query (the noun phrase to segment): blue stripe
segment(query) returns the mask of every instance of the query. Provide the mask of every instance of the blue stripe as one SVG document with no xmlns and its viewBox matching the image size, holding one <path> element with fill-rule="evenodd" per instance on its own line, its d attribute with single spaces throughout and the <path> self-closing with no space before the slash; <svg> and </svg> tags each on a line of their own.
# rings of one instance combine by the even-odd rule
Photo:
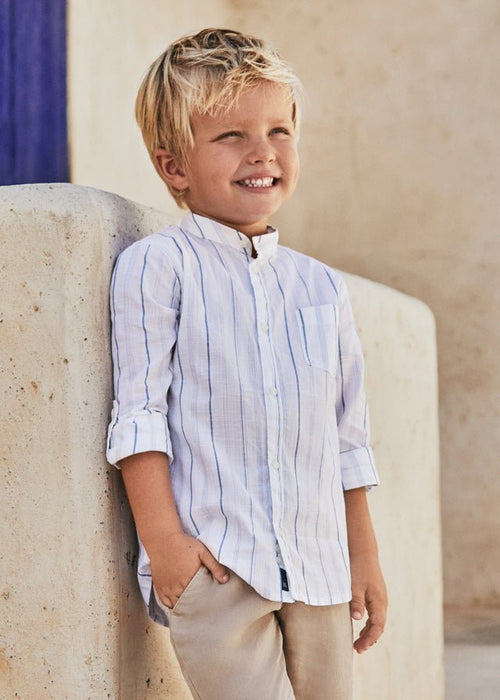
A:
<svg viewBox="0 0 500 700">
<path fill-rule="evenodd" d="M 340 338 L 338 344 L 339 363 L 340 369 L 341 385 L 340 390 L 341 388 L 341 397 L 342 409 L 344 413 L 345 411 L 345 407 L 344 384 L 344 379 L 343 368 L 342 355 L 340 343 Z"/>
<path fill-rule="evenodd" d="M 300 389 L 298 373 L 291 342 L 285 303 L 285 295 L 276 269 L 271 262 L 268 263 L 274 271 L 278 287 L 280 291 L 283 301 L 283 306 L 284 318 L 287 340 L 295 376 L 297 395 L 297 433 L 294 454 L 294 465 L 296 488 L 296 512 L 294 520 L 295 542 L 297 553 L 301 561 L 302 569 L 302 573 L 308 604 L 310 599 L 305 574 L 305 564 L 299 549 L 298 542 L 298 530 L 297 526 L 300 507 L 300 502 L 298 481 L 297 466 L 298 450 L 300 438 L 301 412 L 301 404 Z"/>
<path fill-rule="evenodd" d="M 179 244 L 174 235 L 170 234 L 165 231 L 162 231 L 155 235 L 157 235 L 167 240 L 171 243 L 176 247 L 182 262 L 184 255 L 183 251 Z M 175 290 L 179 287 L 179 294 L 182 288 L 182 284 L 177 270 L 172 267 L 175 277 L 175 281 L 173 289 L 172 300 L 172 305 L 174 302 L 174 298 Z"/>
<path fill-rule="evenodd" d="M 342 409 L 345 413 L 344 382 L 343 361 L 340 340 L 340 332 L 339 323 L 337 320 L 338 336 L 338 358 L 340 367 L 341 387 L 341 395 Z M 321 266 L 326 275 L 338 298 L 339 294 L 338 289 L 334 282 L 330 272 L 326 266 Z"/>
<path fill-rule="evenodd" d="M 322 268 L 325 273 L 337 296 L 338 298 L 338 289 L 334 282 L 330 272 L 328 268 L 324 266 L 322 266 Z"/>
<path fill-rule="evenodd" d="M 240 413 L 241 433 L 243 460 L 245 489 L 248 487 L 248 465 L 247 448 L 243 404 L 243 391 L 241 381 L 241 376 L 237 338 L 237 325 L 236 298 L 232 276 L 229 275 L 231 290 L 233 321 L 233 330 L 234 356 L 237 370 L 239 393 Z M 250 498 L 250 518 L 252 530 L 252 552 L 251 557 L 249 578 L 252 579 L 253 573 L 256 544 L 255 530 L 253 516 L 253 504 Z M 223 259 L 217 246 L 212 242 L 213 248 L 223 267 L 228 270 L 228 267 Z M 242 258 L 237 258 L 240 262 Z"/>
<path fill-rule="evenodd" d="M 348 556 L 344 550 L 342 545 L 342 541 L 340 535 L 340 531 L 338 523 L 338 519 L 337 510 L 335 502 L 335 488 L 334 488 L 336 472 L 334 468 L 332 476 L 330 489 L 330 493 L 337 529 L 337 542 L 342 554 L 343 561 L 346 572 L 349 577 L 350 575 L 350 567 L 348 561 Z M 328 433 L 328 438 L 329 448 L 332 455 L 335 453 L 330 442 L 330 436 Z"/>
<path fill-rule="evenodd" d="M 175 308 L 175 301 L 177 293 L 178 286 L 180 290 L 180 282 L 177 274 L 176 272 L 175 278 L 176 276 L 175 281 L 172 290 L 172 295 L 170 301 L 170 308 Z"/>
<path fill-rule="evenodd" d="M 151 246 L 149 245 L 146 250 L 144 255 L 142 271 L 141 270 L 140 286 L 142 313 L 142 326 L 144 334 L 144 340 L 147 359 L 147 363 L 144 381 L 144 385 L 146 397 L 146 401 L 143 408 L 147 410 L 150 399 L 148 383 L 148 380 L 150 368 L 150 356 L 147 331 L 146 326 L 146 316 L 144 294 L 144 278 L 146 267 L 148 254 Z"/>
<path fill-rule="evenodd" d="M 337 510 L 333 493 L 333 478 L 332 481 L 332 501 L 335 519 L 337 524 L 337 541 L 341 552 L 345 570 L 348 576 L 350 576 L 350 569 L 347 556 L 344 550 L 340 536 L 340 531 L 338 525 L 338 519 Z"/>
<path fill-rule="evenodd" d="M 204 316 L 206 336 L 207 374 L 207 378 L 209 394 L 209 409 L 210 429 L 212 446 L 216 465 L 217 476 L 220 490 L 219 507 L 225 523 L 223 535 L 218 550 L 217 559 L 220 560 L 222 550 L 227 533 L 228 527 L 228 519 L 223 507 L 223 490 L 222 481 L 219 458 L 217 452 L 215 443 L 213 423 L 213 398 L 211 374 L 210 342 L 206 300 L 203 269 L 200 259 L 191 241 L 183 229 L 180 229 L 197 260 L 200 274 L 200 285 L 204 310 Z"/>
<path fill-rule="evenodd" d="M 304 348 L 306 353 L 307 361 L 310 366 L 312 366 L 311 360 L 309 354 L 307 339 L 306 330 L 305 332 L 305 327 L 302 310 L 300 308 L 298 309 L 299 313 L 301 322 L 302 332 L 304 344 Z"/>
<path fill-rule="evenodd" d="M 340 322 L 337 316 L 337 306 L 334 307 L 335 312 L 337 331 L 338 343 L 337 341 L 338 353 L 338 362 L 340 369 L 340 385 L 341 395 L 342 409 L 345 413 L 345 405 L 344 382 L 344 375 L 343 360 L 341 344 L 341 335 L 339 326 Z"/>
<path fill-rule="evenodd" d="M 181 378 L 179 396 L 179 409 L 182 433 L 190 454 L 189 483 L 190 490 L 189 511 L 190 520 L 198 536 L 200 532 L 193 515 L 193 487 L 194 457 L 192 449 L 185 432 L 183 410 L 184 378 L 184 374 L 181 359 L 181 354 L 177 345 L 176 352 L 176 357 L 178 364 Z"/>
<path fill-rule="evenodd" d="M 138 430 L 136 421 L 134 419 L 133 423 L 134 427 L 134 436 L 133 445 L 132 454 L 135 454 L 136 452 L 137 442 Z"/>
<path fill-rule="evenodd" d="M 326 435 L 326 423 L 324 426 L 322 446 L 321 453 L 321 457 L 319 461 L 320 466 L 318 472 L 318 503 L 316 523 L 315 532 L 316 542 L 318 550 L 320 562 L 324 578 L 330 599 L 330 601 L 333 599 L 327 575 L 324 566 L 321 548 L 319 543 L 318 530 L 320 517 L 321 491 L 321 480 L 323 472 L 324 456 L 324 450 Z M 327 387 L 325 391 L 328 391 Z"/>
<path fill-rule="evenodd" d="M 284 248 L 284 251 L 292 262 L 295 268 L 295 271 L 302 283 L 306 292 L 308 299 L 310 305 L 312 305 L 312 300 L 310 294 L 309 288 L 307 284 L 298 267 L 296 259 L 291 253 L 292 252 Z"/>
<path fill-rule="evenodd" d="M 200 235 L 203 239 L 206 239 L 206 237 L 196 218 L 194 213 L 192 213 L 191 216 L 194 223 L 199 231 Z"/>
<path fill-rule="evenodd" d="M 172 237 L 171 239 L 173 243 L 177 248 L 182 257 L 183 253 L 183 252 L 178 242 L 175 238 Z"/>
<path fill-rule="evenodd" d="M 194 457 L 190 442 L 188 441 L 184 426 L 184 418 L 182 406 L 183 402 L 184 384 L 184 375 L 179 348 L 179 344 L 176 343 L 175 350 L 175 354 L 179 367 L 181 378 L 179 397 L 179 410 L 181 422 L 181 428 L 185 442 L 190 454 L 190 470 L 189 474 L 190 496 L 189 514 L 191 522 L 198 536 L 200 532 L 193 515 L 193 488 L 194 466 Z M 174 244 L 182 258 L 184 253 L 173 235 L 161 234 L 167 238 Z M 180 294 L 182 290 L 182 286 L 176 271 L 176 282 L 179 286 Z"/>
</svg>

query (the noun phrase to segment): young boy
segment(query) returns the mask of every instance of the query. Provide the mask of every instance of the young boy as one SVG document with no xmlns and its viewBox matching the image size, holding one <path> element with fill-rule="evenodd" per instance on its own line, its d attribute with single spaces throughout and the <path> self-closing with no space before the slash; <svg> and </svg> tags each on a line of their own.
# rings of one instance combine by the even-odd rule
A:
<svg viewBox="0 0 500 700">
<path fill-rule="evenodd" d="M 111 285 L 115 395 L 107 458 L 120 466 L 140 539 L 139 582 L 153 619 L 170 627 L 172 644 L 193 696 L 205 700 L 349 699 L 351 693 L 352 621 L 368 613 L 367 623 L 353 646 L 361 653 L 378 640 L 385 624 L 386 594 L 364 492 L 378 480 L 370 449 L 363 383 L 363 361 L 344 282 L 338 273 L 318 261 L 278 245 L 278 232 L 267 222 L 294 190 L 298 176 L 299 80 L 267 43 L 235 31 L 207 29 L 173 43 L 150 68 L 138 93 L 136 115 L 154 165 L 178 203 L 190 210 L 181 223 L 134 243 L 119 256 Z"/>
</svg>

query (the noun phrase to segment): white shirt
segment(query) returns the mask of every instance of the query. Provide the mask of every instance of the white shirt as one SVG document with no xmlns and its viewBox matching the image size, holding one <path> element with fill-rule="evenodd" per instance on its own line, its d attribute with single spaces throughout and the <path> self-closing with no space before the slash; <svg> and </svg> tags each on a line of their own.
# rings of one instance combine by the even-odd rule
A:
<svg viewBox="0 0 500 700">
<path fill-rule="evenodd" d="M 172 487 L 184 531 L 202 541 L 219 561 L 230 568 L 267 599 L 323 605 L 350 601 L 351 595 L 343 490 L 379 483 L 369 443 L 367 410 L 363 384 L 363 359 L 345 284 L 339 273 L 312 258 L 278 245 L 277 230 L 252 238 L 258 256 L 252 259 L 252 241 L 240 232 L 192 213 L 179 224 L 135 242 L 119 256 L 111 284 L 112 342 L 115 373 L 115 398 L 108 439 L 108 459 L 113 465 L 128 455 L 151 450 L 164 452 L 169 456 Z M 151 595 L 151 576 L 148 556 L 141 545 L 138 569 L 140 586 L 153 618 L 163 621 Z M 281 569 L 285 569 L 289 590 L 283 590 Z"/>
</svg>

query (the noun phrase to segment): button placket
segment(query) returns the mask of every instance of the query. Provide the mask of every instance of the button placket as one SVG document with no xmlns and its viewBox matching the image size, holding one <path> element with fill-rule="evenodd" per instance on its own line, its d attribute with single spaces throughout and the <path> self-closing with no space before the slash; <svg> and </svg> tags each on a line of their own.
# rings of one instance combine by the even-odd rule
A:
<svg viewBox="0 0 500 700">
<path fill-rule="evenodd" d="M 280 526 L 282 507 L 282 489 L 278 438 L 279 434 L 280 408 L 277 380 L 268 316 L 264 281 L 263 277 L 259 272 L 260 268 L 253 262 L 250 267 L 251 273 L 251 283 L 254 291 L 257 319 L 257 332 L 262 364 L 262 378 L 265 389 L 264 396 L 266 411 L 267 445 L 270 490 L 273 507 L 273 525 L 276 532 L 281 531 Z"/>
</svg>

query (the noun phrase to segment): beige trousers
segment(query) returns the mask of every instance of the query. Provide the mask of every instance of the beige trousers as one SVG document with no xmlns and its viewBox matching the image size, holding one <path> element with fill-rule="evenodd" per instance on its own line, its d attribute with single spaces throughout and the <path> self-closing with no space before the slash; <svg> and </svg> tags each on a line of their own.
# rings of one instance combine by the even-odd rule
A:
<svg viewBox="0 0 500 700">
<path fill-rule="evenodd" d="M 348 604 L 328 606 L 311 606 L 300 603 L 279 603 L 264 599 L 233 572 L 227 584 L 218 584 L 203 566 L 190 582 L 172 610 L 158 602 L 168 616 L 172 644 L 183 674 L 195 699 L 204 700 L 348 700 L 352 697 L 352 626 Z"/>
</svg>

